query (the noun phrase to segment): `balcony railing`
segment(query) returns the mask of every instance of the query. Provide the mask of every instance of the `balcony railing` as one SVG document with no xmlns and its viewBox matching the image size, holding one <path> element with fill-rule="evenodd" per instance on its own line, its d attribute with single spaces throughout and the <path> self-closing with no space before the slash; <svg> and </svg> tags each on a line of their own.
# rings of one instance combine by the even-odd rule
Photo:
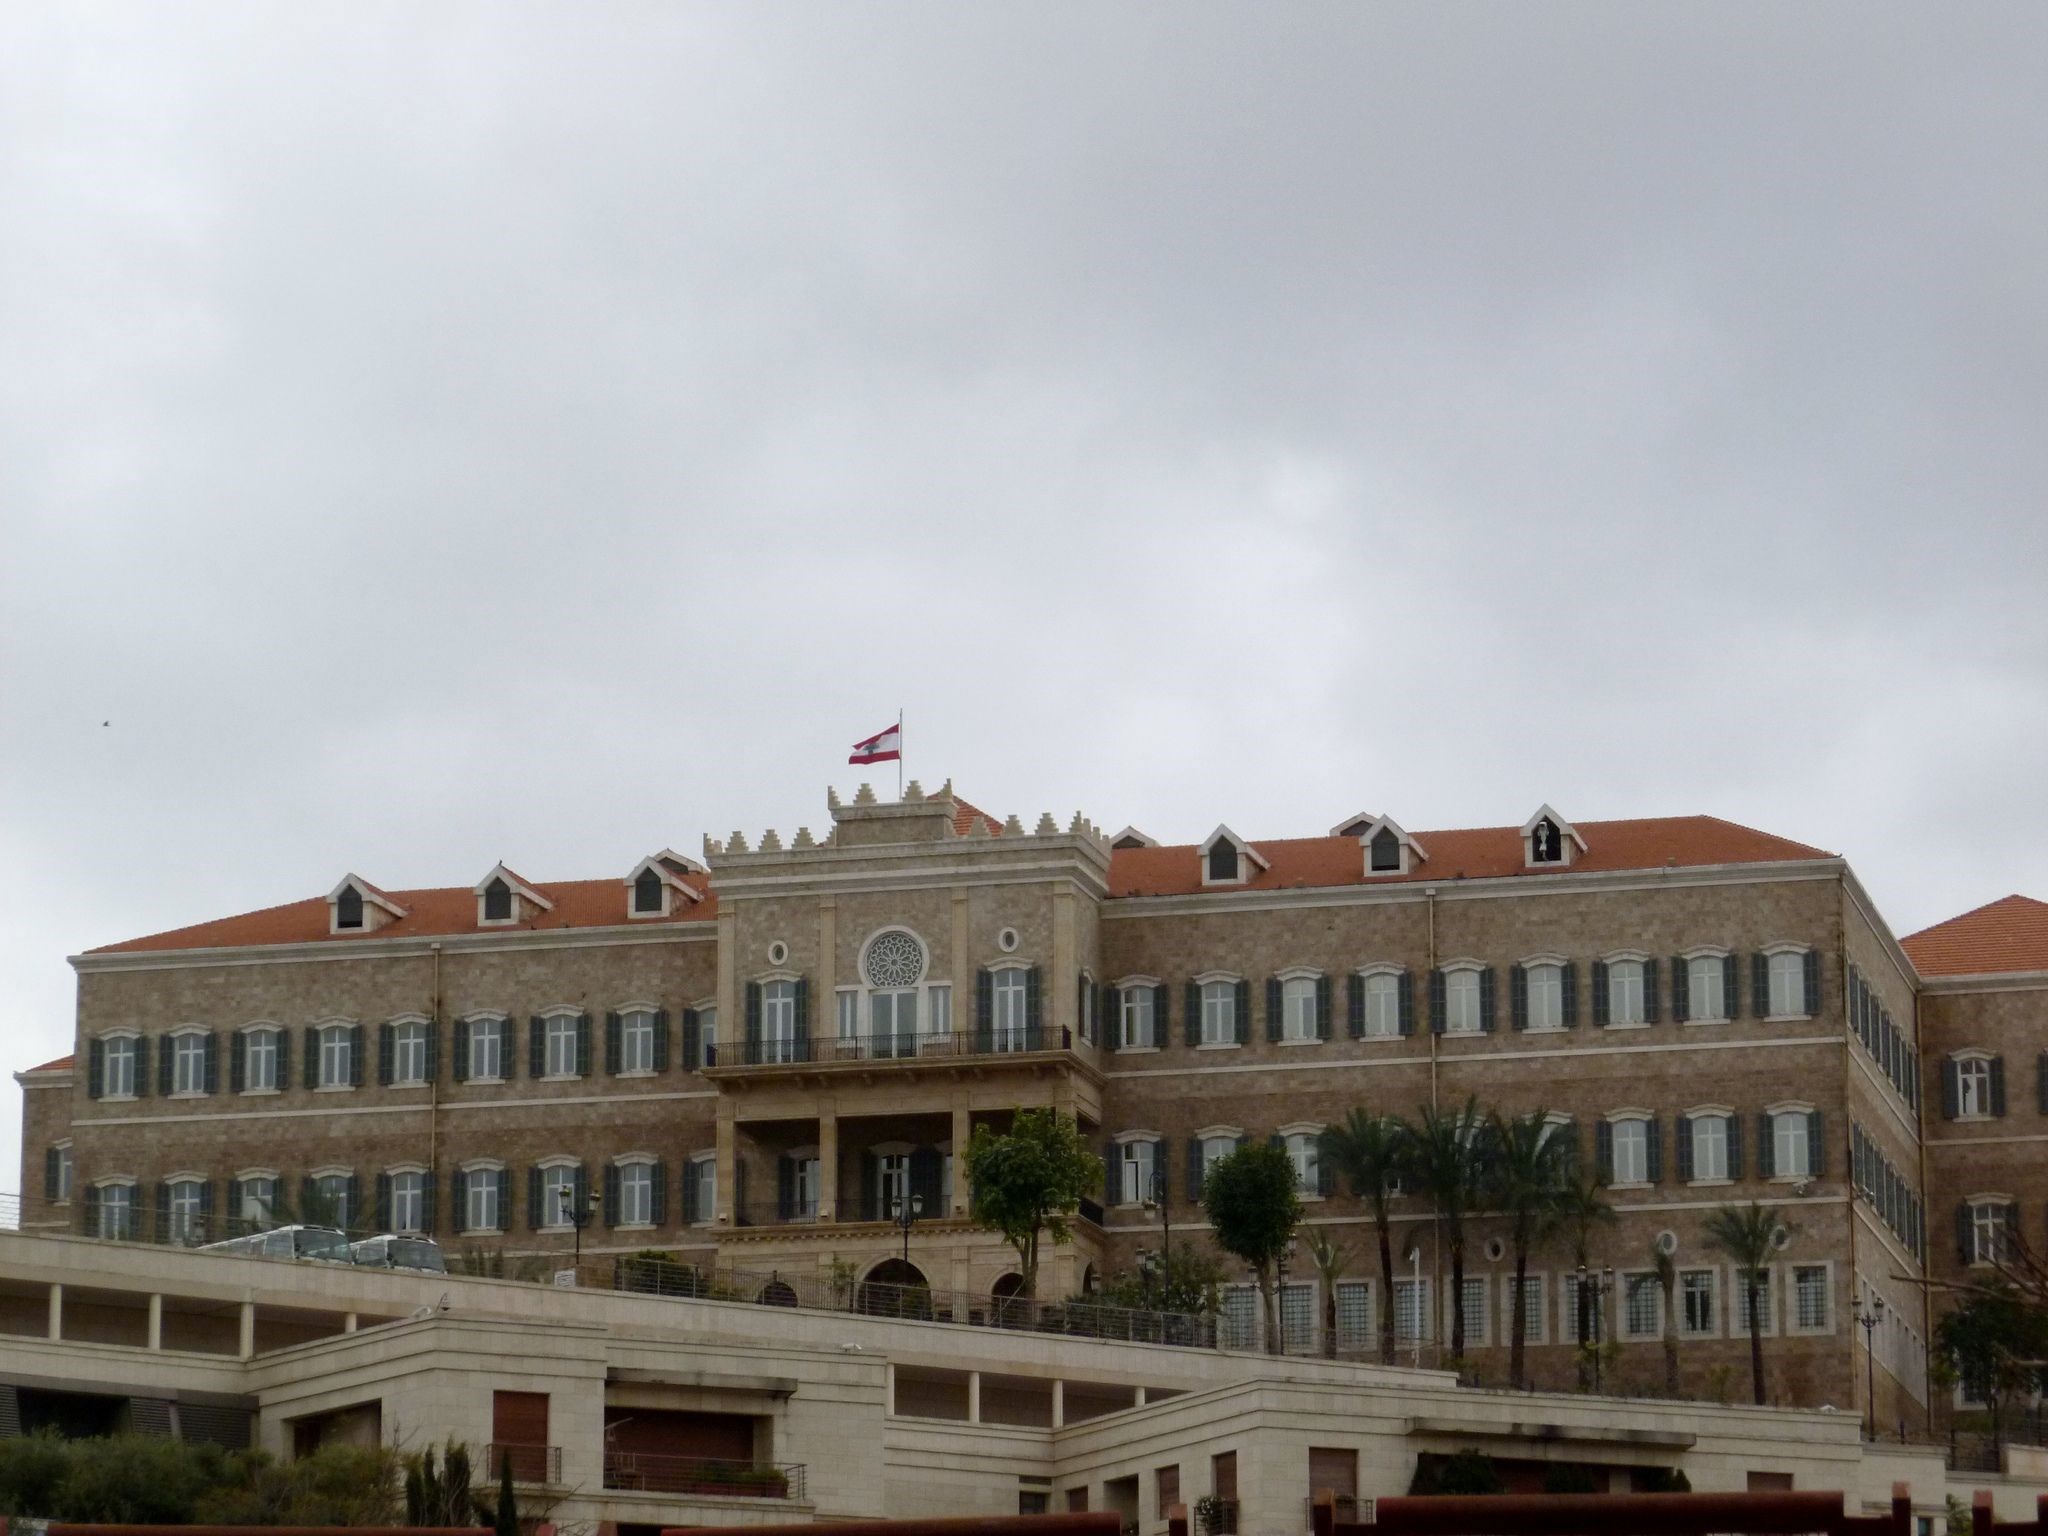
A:
<svg viewBox="0 0 2048 1536">
<path fill-rule="evenodd" d="M 509 1460 L 512 1477 L 515 1483 L 558 1487 L 561 1483 L 562 1448 L 549 1445 L 493 1442 L 486 1445 L 486 1465 L 492 1482 L 499 1478 L 501 1464 Z"/>
<path fill-rule="evenodd" d="M 1235 1498 L 1205 1498 L 1197 1502 L 1195 1524 L 1199 1536 L 1235 1536 L 1238 1530 L 1239 1505 Z"/>
<path fill-rule="evenodd" d="M 953 1031 L 847 1037 L 818 1036 L 790 1039 L 763 1038 L 717 1044 L 706 1048 L 707 1068 L 945 1060 L 996 1057 L 1073 1049 L 1070 1029 L 1041 1026 L 1030 1028 Z"/>
<path fill-rule="evenodd" d="M 688 1495 L 803 1500 L 806 1496 L 806 1469 L 804 1464 L 749 1462 L 606 1450 L 603 1481 L 606 1490 Z"/>
<path fill-rule="evenodd" d="M 1117 1341 L 1205 1348 L 1218 1347 L 1217 1318 L 1189 1313 L 1139 1311 L 1078 1301 L 1057 1302 L 844 1279 L 799 1272 L 754 1272 L 700 1267 L 662 1259 L 623 1257 L 613 1263 L 613 1289 L 690 1299 L 705 1299 L 923 1321 L 942 1322 Z"/>
</svg>

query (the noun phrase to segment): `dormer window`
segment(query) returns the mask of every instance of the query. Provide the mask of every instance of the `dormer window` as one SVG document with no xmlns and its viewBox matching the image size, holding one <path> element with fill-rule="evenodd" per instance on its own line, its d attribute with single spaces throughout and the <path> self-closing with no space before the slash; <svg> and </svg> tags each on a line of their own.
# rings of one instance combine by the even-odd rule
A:
<svg viewBox="0 0 2048 1536">
<path fill-rule="evenodd" d="M 483 893 L 482 920 L 488 922 L 510 922 L 513 918 L 513 898 L 510 885 L 502 878 L 494 878 L 486 884 Z"/>
<path fill-rule="evenodd" d="M 1226 826 L 1219 826 L 1200 847 L 1203 886 L 1243 884 L 1268 866 L 1268 861 Z"/>
<path fill-rule="evenodd" d="M 337 935 L 369 932 L 407 915 L 407 911 L 374 886 L 350 873 L 328 893 L 327 900 L 330 910 L 330 933 Z"/>
<path fill-rule="evenodd" d="M 506 926 L 535 919 L 553 909 L 553 902 L 501 862 L 485 875 L 473 889 L 477 900 L 477 919 L 480 926 Z"/>
<path fill-rule="evenodd" d="M 664 887 L 658 875 L 651 868 L 642 870 L 633 883 L 633 908 L 636 915 L 654 915 L 662 913 L 665 908 Z"/>
<path fill-rule="evenodd" d="M 1586 851 L 1586 843 L 1571 823 L 1545 804 L 1540 807 L 1522 827 L 1526 868 L 1559 868 L 1571 866 L 1577 854 Z"/>
<path fill-rule="evenodd" d="M 364 902 L 361 892 L 352 885 L 347 885 L 338 893 L 335 904 L 334 925 L 337 930 L 360 930 L 364 925 Z"/>
<path fill-rule="evenodd" d="M 1363 848 L 1364 872 L 1368 877 L 1411 873 L 1414 862 L 1428 857 L 1420 845 L 1389 817 L 1381 816 L 1372 820 L 1355 833 Z"/>
<path fill-rule="evenodd" d="M 1371 871 L 1375 873 L 1399 872 L 1401 866 L 1401 844 L 1398 835 L 1388 828 L 1382 827 L 1372 838 L 1369 847 Z"/>
</svg>

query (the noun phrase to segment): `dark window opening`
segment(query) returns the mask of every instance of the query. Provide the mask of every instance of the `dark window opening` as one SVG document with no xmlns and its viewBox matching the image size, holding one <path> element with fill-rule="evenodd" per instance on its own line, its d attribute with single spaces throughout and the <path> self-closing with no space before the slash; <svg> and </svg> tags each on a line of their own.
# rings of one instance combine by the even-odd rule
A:
<svg viewBox="0 0 2048 1536">
<path fill-rule="evenodd" d="M 1220 839 L 1210 849 L 1208 855 L 1208 873 L 1210 881 L 1235 881 L 1239 874 L 1239 852 L 1235 845 L 1226 840 Z"/>
<path fill-rule="evenodd" d="M 484 890 L 484 916 L 487 921 L 502 921 L 511 919 L 513 915 L 511 888 L 502 878 L 493 879 Z"/>
<path fill-rule="evenodd" d="M 1375 872 L 1397 872 L 1400 868 L 1400 842 L 1395 833 L 1383 828 L 1372 838 L 1370 848 L 1370 868 Z"/>
<path fill-rule="evenodd" d="M 352 885 L 343 888 L 336 901 L 336 928 L 341 929 L 361 929 L 364 923 L 364 899 L 361 892 Z"/>
<path fill-rule="evenodd" d="M 1536 824 L 1531 833 L 1532 861 L 1538 863 L 1560 862 L 1561 858 L 1561 839 L 1557 825 L 1547 817 Z"/>
<path fill-rule="evenodd" d="M 656 873 L 650 869 L 641 871 L 634 882 L 634 910 L 638 913 L 659 913 L 662 909 L 662 884 Z"/>
</svg>

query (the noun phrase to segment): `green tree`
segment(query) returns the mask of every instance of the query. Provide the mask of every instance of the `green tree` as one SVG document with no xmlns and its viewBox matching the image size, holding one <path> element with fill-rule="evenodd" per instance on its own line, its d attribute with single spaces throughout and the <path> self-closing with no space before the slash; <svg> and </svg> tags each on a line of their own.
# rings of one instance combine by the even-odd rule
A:
<svg viewBox="0 0 2048 1536">
<path fill-rule="evenodd" d="M 1409 1130 L 1399 1118 L 1354 1108 L 1342 1123 L 1324 1130 L 1320 1139 L 1320 1157 L 1337 1172 L 1355 1197 L 1367 1204 L 1375 1224 L 1381 1280 L 1379 1314 L 1380 1357 L 1385 1364 L 1394 1361 L 1396 1332 L 1393 1261 L 1389 1208 L 1407 1164 Z"/>
<path fill-rule="evenodd" d="M 1512 1388 L 1519 1390 L 1526 1385 L 1526 1277 L 1530 1251 L 1554 1232 L 1563 1217 L 1562 1197 L 1572 1177 L 1572 1145 L 1540 1108 L 1524 1117 L 1492 1116 L 1489 1137 L 1492 1149 L 1492 1202 L 1507 1218 L 1514 1271 L 1512 1298 L 1510 1372 Z"/>
<path fill-rule="evenodd" d="M 2030 1303 L 2004 1276 L 1997 1276 L 1966 1293 L 1937 1323 L 1933 1338 L 1941 1385 L 1962 1384 L 1968 1395 L 1986 1403 L 1994 1447 L 2002 1444 L 2003 1410 L 2010 1399 L 2039 1388 L 2048 1377 L 2039 1362 L 2048 1358 L 2048 1311 Z"/>
<path fill-rule="evenodd" d="M 28 1436 L 0 1439 L 0 1516 L 55 1519 L 57 1490 L 62 1483 L 70 1465 L 69 1443 L 53 1430 L 44 1429 Z"/>
<path fill-rule="evenodd" d="M 1190 1240 L 1176 1245 L 1169 1259 L 1157 1249 L 1141 1252 L 1134 1272 L 1121 1272 L 1101 1284 L 1095 1293 L 1075 1300 L 1142 1311 L 1208 1314 L 1215 1312 L 1224 1276 L 1223 1266 L 1214 1253 Z"/>
<path fill-rule="evenodd" d="M 1704 1223 L 1707 1243 L 1730 1260 L 1741 1288 L 1750 1346 L 1754 1403 L 1761 1406 L 1766 1400 L 1762 1342 L 1761 1292 L 1766 1265 L 1789 1232 L 1774 1212 L 1753 1201 L 1747 1206 L 1724 1205 L 1718 1208 Z"/>
<path fill-rule="evenodd" d="M 1023 1296 L 1034 1297 L 1042 1237 L 1060 1245 L 1071 1239 L 1070 1220 L 1084 1195 L 1102 1186 L 1103 1162 L 1084 1144 L 1075 1122 L 1050 1108 L 1018 1110 L 1008 1131 L 999 1133 L 985 1124 L 976 1127 L 966 1153 L 966 1172 L 972 1193 L 971 1214 L 979 1226 L 998 1233 L 1018 1252 Z"/>
<path fill-rule="evenodd" d="M 494 1536 L 519 1536 L 520 1526 L 509 1452 L 501 1452 L 499 1490 L 493 1521 Z"/>
<path fill-rule="evenodd" d="M 1580 1170 L 1574 1158 L 1572 1175 L 1560 1190 L 1555 1207 L 1559 1230 L 1569 1237 L 1575 1264 L 1582 1274 L 1590 1270 L 1592 1238 L 1596 1228 L 1614 1224 L 1618 1217 L 1597 1180 Z M 1590 1387 L 1593 1360 L 1591 1294 L 1583 1284 L 1577 1292 L 1576 1336 L 1579 1341 L 1578 1356 L 1579 1389 L 1583 1391 Z"/>
<path fill-rule="evenodd" d="M 1322 1354 L 1333 1357 L 1336 1352 L 1337 1312 L 1336 1294 L 1337 1283 L 1352 1258 L 1347 1246 L 1333 1239 L 1321 1229 L 1313 1229 L 1308 1235 L 1305 1245 L 1308 1255 L 1321 1283 L 1322 1309 Z"/>
<path fill-rule="evenodd" d="M 1411 1170 L 1419 1188 L 1433 1203 L 1451 1265 L 1451 1355 L 1457 1361 L 1463 1358 L 1466 1335 L 1464 1284 L 1466 1221 L 1471 1212 L 1486 1205 L 1490 1194 L 1492 1158 L 1486 1118 L 1473 1097 L 1450 1112 L 1431 1105 L 1424 1108 L 1411 1138 Z"/>
<path fill-rule="evenodd" d="M 1285 1149 L 1261 1141 L 1244 1145 L 1213 1164 L 1205 1174 L 1200 1202 L 1212 1226 L 1213 1239 L 1221 1249 L 1246 1263 L 1253 1271 L 1267 1310 L 1267 1351 L 1279 1354 L 1282 1342 L 1274 1271 L 1292 1239 L 1303 1214 L 1293 1162 Z"/>
<path fill-rule="evenodd" d="M 172 1440 L 137 1434 L 74 1442 L 64 1476 L 55 1491 L 53 1517 L 66 1522 L 122 1524 L 190 1524 L 202 1493 L 222 1479 L 226 1454 L 214 1446 L 196 1447 Z"/>
</svg>

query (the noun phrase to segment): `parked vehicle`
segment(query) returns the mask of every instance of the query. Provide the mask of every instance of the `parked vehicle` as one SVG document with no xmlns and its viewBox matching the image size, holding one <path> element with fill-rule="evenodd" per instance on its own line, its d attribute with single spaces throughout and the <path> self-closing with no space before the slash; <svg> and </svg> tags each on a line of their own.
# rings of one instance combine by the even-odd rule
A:
<svg viewBox="0 0 2048 1536">
<path fill-rule="evenodd" d="M 346 1234 L 334 1228 L 306 1225 L 289 1225 L 203 1245 L 199 1251 L 300 1260 L 316 1260 L 345 1263 L 351 1262 L 350 1244 Z"/>
<path fill-rule="evenodd" d="M 432 1239 L 394 1234 L 382 1234 L 353 1243 L 349 1254 L 356 1265 L 443 1274 L 448 1272 L 440 1246 Z"/>
</svg>

